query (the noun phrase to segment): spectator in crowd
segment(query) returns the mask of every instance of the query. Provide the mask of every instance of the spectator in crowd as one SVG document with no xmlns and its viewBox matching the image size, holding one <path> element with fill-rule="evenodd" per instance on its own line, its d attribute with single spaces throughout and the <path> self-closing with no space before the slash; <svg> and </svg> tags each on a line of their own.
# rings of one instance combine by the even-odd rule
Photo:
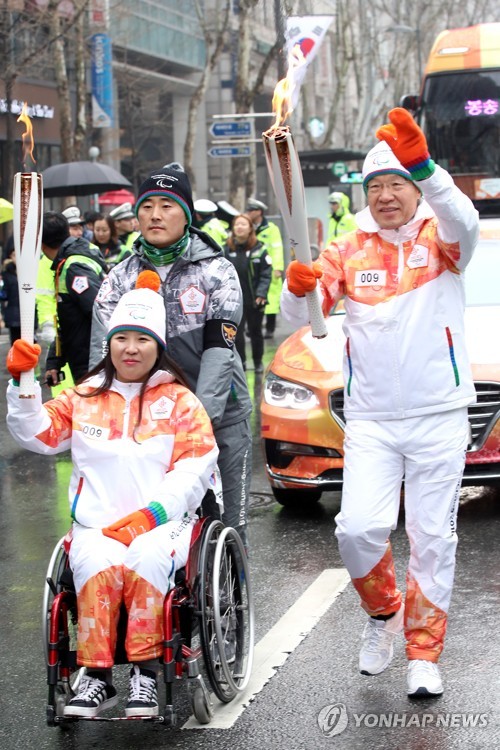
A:
<svg viewBox="0 0 500 750">
<path fill-rule="evenodd" d="M 236 335 L 236 347 L 245 369 L 246 365 L 245 339 L 244 330 L 246 324 L 249 334 L 255 374 L 263 373 L 263 360 L 264 347 L 262 326 L 268 291 L 271 283 L 272 273 L 272 261 L 264 245 L 257 239 L 252 219 L 247 214 L 241 214 L 234 219 L 231 234 L 224 247 L 224 254 L 235 266 L 241 286 L 243 297 L 243 316 Z"/>
<path fill-rule="evenodd" d="M 83 237 L 89 241 L 89 242 L 93 242 L 93 235 L 94 221 L 102 215 L 99 211 L 93 210 L 89 210 L 83 213 L 84 220 Z"/>
<path fill-rule="evenodd" d="M 94 221 L 92 242 L 98 247 L 106 262 L 109 268 L 113 267 L 122 260 L 132 254 L 132 250 L 121 244 L 118 238 L 118 234 L 115 221 L 112 217 L 99 214 Z"/>
</svg>

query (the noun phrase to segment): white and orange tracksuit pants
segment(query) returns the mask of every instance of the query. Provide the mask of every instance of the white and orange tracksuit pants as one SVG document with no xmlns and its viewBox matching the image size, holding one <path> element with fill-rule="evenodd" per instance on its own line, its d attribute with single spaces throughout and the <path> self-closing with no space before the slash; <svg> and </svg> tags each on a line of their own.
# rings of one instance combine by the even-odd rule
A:
<svg viewBox="0 0 500 750">
<path fill-rule="evenodd" d="M 437 662 L 443 647 L 454 573 L 457 540 L 456 525 L 459 495 L 469 433 L 466 407 L 436 414 L 388 421 L 348 420 L 345 433 L 344 479 L 341 509 L 336 518 L 336 534 L 342 559 L 361 598 L 361 605 L 369 615 L 391 614 L 399 609 L 403 595 L 397 587 L 389 536 L 396 527 L 400 505 L 401 484 L 404 477 L 404 502 L 407 534 L 410 542 L 410 558 L 407 572 L 404 623 L 408 660 L 421 659 Z"/>
<path fill-rule="evenodd" d="M 163 604 L 166 594 L 173 583 L 175 571 L 187 563 L 192 529 L 197 517 L 193 516 L 179 521 L 168 522 L 136 538 L 128 547 L 103 535 L 100 529 L 86 528 L 74 523 L 69 558 L 76 590 L 78 613 L 77 660 L 79 665 L 94 668 L 110 668 L 114 663 L 118 620 L 122 601 L 129 612 L 125 648 L 129 662 L 138 662 L 156 658 L 161 655 L 163 646 Z"/>
</svg>

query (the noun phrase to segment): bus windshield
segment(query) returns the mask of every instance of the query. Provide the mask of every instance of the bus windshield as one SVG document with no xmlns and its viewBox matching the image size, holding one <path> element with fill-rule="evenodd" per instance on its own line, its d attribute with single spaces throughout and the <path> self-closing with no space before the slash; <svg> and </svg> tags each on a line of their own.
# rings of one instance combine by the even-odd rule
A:
<svg viewBox="0 0 500 750">
<path fill-rule="evenodd" d="M 498 178 L 500 174 L 500 69 L 488 70 L 457 71 L 430 75 L 425 82 L 420 112 L 421 123 L 426 134 L 430 152 L 435 160 L 453 175 L 467 175 L 479 177 L 487 184 L 484 178 Z M 493 195 L 482 194 L 476 180 L 475 188 L 471 197 L 477 199 L 493 197 Z"/>
</svg>

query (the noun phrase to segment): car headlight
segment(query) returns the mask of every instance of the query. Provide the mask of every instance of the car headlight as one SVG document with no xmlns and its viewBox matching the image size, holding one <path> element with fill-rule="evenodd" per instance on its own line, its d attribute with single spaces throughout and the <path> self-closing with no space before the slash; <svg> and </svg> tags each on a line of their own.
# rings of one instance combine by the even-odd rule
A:
<svg viewBox="0 0 500 750">
<path fill-rule="evenodd" d="M 319 404 L 318 398 L 312 390 L 304 386 L 280 378 L 270 373 L 266 378 L 264 390 L 264 400 L 267 404 L 284 408 L 307 410 L 313 408 Z"/>
</svg>

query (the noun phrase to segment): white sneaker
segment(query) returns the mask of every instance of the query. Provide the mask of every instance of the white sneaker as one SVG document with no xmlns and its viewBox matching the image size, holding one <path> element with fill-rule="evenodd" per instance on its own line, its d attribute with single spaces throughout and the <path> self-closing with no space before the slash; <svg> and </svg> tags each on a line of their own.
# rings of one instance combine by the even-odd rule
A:
<svg viewBox="0 0 500 750">
<path fill-rule="evenodd" d="M 426 660 L 417 659 L 409 661 L 407 674 L 408 696 L 421 696 L 421 697 L 442 695 L 443 691 L 443 687 L 437 664 Z"/>
<path fill-rule="evenodd" d="M 401 632 L 403 627 L 404 609 L 403 603 L 400 608 L 393 617 L 387 620 L 378 620 L 370 617 L 365 627 L 363 634 L 363 640 L 364 642 L 359 655 L 359 669 L 362 675 L 374 675 L 379 674 L 385 670 L 391 662 L 393 655 L 393 643 L 395 636 Z"/>
</svg>

